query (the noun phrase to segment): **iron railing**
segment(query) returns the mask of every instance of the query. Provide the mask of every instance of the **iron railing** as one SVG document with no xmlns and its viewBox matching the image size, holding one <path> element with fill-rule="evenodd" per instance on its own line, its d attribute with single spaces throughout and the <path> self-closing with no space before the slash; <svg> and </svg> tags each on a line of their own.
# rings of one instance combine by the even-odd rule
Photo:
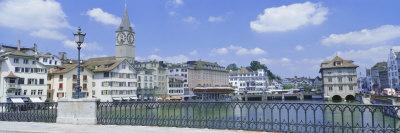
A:
<svg viewBox="0 0 400 133">
<path fill-rule="evenodd" d="M 125 125 L 160 126 L 177 127 L 203 128 L 248 130 L 286 132 L 329 132 L 333 133 L 340 132 L 400 132 L 399 114 L 400 106 L 378 105 L 347 104 L 317 103 L 292 103 L 270 102 L 146 102 L 98 102 L 97 117 L 98 124 Z"/>
<path fill-rule="evenodd" d="M 57 103 L 53 103 L 47 102 L 45 103 L 0 103 L 0 121 L 11 121 L 30 122 L 56 122 L 57 112 Z"/>
</svg>

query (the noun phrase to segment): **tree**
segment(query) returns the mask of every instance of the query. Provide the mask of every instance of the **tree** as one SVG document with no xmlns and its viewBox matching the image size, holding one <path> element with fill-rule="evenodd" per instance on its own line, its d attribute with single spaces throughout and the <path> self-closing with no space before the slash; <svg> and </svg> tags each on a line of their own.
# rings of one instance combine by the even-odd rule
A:
<svg viewBox="0 0 400 133">
<path fill-rule="evenodd" d="M 235 63 L 231 63 L 233 64 L 229 64 L 226 68 L 226 70 L 238 71 L 237 70 L 239 69 Z"/>
<path fill-rule="evenodd" d="M 250 65 L 250 69 L 254 70 L 252 71 L 257 71 L 259 69 L 264 69 L 264 70 L 268 68 L 263 64 L 262 64 L 258 61 L 251 61 Z"/>
<path fill-rule="evenodd" d="M 251 68 L 254 72 L 255 71 L 259 69 L 263 69 L 266 72 L 269 79 L 272 80 L 280 80 L 282 79 L 278 76 L 272 73 L 265 64 L 262 64 L 258 61 L 251 61 L 250 66 L 250 70 Z"/>
</svg>

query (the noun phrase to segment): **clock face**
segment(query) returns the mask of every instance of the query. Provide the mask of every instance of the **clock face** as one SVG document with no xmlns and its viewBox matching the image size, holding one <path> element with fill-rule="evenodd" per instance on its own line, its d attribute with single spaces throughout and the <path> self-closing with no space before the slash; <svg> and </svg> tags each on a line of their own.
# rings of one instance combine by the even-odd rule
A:
<svg viewBox="0 0 400 133">
<path fill-rule="evenodd" d="M 128 41 L 129 44 L 133 44 L 134 42 L 134 37 L 133 33 L 129 33 L 127 37 Z"/>
<path fill-rule="evenodd" d="M 123 44 L 126 39 L 126 36 L 122 33 L 118 33 L 117 37 L 117 41 L 119 44 Z"/>
</svg>

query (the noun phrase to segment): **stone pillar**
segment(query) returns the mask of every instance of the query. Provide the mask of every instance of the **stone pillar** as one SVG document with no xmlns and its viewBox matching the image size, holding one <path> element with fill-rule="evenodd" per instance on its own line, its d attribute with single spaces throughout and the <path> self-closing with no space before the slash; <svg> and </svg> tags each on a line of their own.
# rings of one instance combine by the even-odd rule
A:
<svg viewBox="0 0 400 133">
<path fill-rule="evenodd" d="M 58 102 L 57 113 L 57 117 L 56 121 L 57 123 L 68 124 L 73 124 L 82 125 L 80 124 L 87 125 L 93 125 L 97 124 L 97 120 L 96 116 L 97 112 L 97 99 L 86 99 L 82 98 L 84 99 L 60 99 Z"/>
</svg>

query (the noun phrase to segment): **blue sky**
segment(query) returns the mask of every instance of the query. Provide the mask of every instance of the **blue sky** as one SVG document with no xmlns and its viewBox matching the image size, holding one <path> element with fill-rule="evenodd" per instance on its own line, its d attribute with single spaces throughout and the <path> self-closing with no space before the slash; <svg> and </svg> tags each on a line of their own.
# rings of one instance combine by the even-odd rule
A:
<svg viewBox="0 0 400 133">
<path fill-rule="evenodd" d="M 247 66 L 251 60 L 257 60 L 266 64 L 275 73 L 283 77 L 296 76 L 318 76 L 319 63 L 337 54 L 347 59 L 352 59 L 361 67 L 357 70 L 361 71 L 379 61 L 385 61 L 390 48 L 398 49 L 400 34 L 400 18 L 398 14 L 400 7 L 400 1 L 396 0 L 377 1 L 373 0 L 364 0 L 306 1 L 244 0 L 126 0 L 131 22 L 136 32 L 136 55 L 139 60 L 156 59 L 177 62 L 189 60 L 206 60 L 226 65 L 233 62 L 241 66 Z M 37 42 L 40 51 L 56 53 L 64 50 L 71 57 L 77 54 L 73 48 L 72 34 L 79 25 L 87 34 L 87 43 L 83 53 L 84 58 L 114 55 L 115 35 L 115 30 L 118 25 L 124 9 L 124 0 L 70 0 L 48 1 L 0 0 L 0 43 L 15 45 L 19 38 L 24 46 L 31 46 Z"/>
</svg>

